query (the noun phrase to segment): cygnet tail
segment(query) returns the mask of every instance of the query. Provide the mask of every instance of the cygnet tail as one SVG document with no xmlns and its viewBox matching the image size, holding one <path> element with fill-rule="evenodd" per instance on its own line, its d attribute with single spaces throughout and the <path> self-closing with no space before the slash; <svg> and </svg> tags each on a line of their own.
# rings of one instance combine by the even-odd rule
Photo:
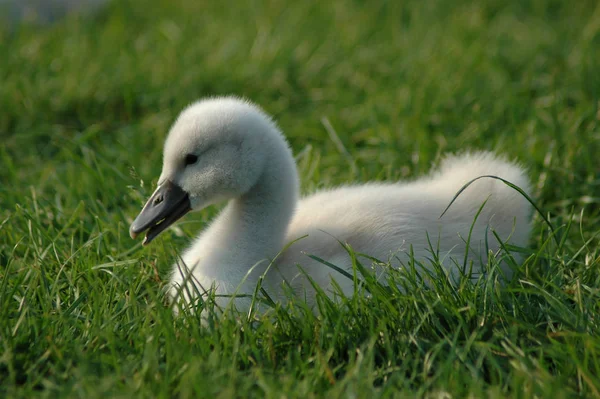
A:
<svg viewBox="0 0 600 399">
<path fill-rule="evenodd" d="M 510 238 L 511 243 L 521 247 L 526 246 L 529 238 L 532 206 L 526 197 L 521 193 L 498 179 L 487 177 L 483 177 L 473 182 L 461 192 L 444 215 L 442 221 L 447 218 L 457 221 L 461 219 L 465 222 L 468 216 L 474 217 L 483 205 L 483 209 L 478 217 L 478 222 L 486 223 L 504 239 Z M 531 186 L 525 170 L 519 165 L 490 153 L 479 152 L 452 156 L 445 159 L 437 172 L 432 175 L 437 198 L 445 198 L 444 210 L 449 205 L 460 189 L 473 180 L 483 176 L 494 176 L 507 181 L 518 187 L 530 197 Z"/>
</svg>

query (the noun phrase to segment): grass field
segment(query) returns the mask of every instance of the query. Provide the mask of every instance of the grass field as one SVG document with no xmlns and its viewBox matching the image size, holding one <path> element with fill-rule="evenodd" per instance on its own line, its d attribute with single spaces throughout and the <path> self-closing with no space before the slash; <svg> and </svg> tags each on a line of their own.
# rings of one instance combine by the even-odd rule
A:
<svg viewBox="0 0 600 399">
<path fill-rule="evenodd" d="M 600 397 L 600 13 L 598 1 L 521 0 L 341 1 L 242 1 L 234 3 L 169 0 L 115 2 L 89 17 L 72 17 L 51 25 L 0 30 L 0 397 L 301 397 L 526 397 Z M 162 143 L 169 126 L 182 107 L 202 96 L 231 93 L 246 96 L 274 114 L 297 155 L 304 193 L 342 183 L 409 178 L 425 174 L 443 153 L 469 148 L 491 150 L 519 160 L 530 169 L 536 203 L 553 226 L 554 234 L 540 214 L 534 215 L 534 234 L 514 280 L 505 286 L 494 284 L 493 276 L 475 285 L 466 281 L 454 289 L 440 278 L 430 289 L 409 278 L 404 290 L 372 288 L 372 298 L 353 298 L 332 305 L 322 298 L 323 314 L 317 319 L 299 303 L 276 307 L 265 316 L 226 318 L 201 327 L 196 316 L 174 318 L 160 291 L 176 252 L 218 211 L 215 207 L 188 217 L 145 249 L 128 237 L 128 226 L 155 185 L 160 170 Z M 331 124 L 350 156 L 340 151 L 326 130 Z"/>
</svg>

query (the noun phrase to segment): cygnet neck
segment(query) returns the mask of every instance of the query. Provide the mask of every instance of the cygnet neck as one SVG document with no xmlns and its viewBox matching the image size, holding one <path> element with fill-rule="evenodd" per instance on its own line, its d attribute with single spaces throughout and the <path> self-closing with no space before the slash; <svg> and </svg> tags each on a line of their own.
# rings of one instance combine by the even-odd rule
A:
<svg viewBox="0 0 600 399">
<path fill-rule="evenodd" d="M 231 200 L 215 222 L 213 227 L 220 229 L 225 242 L 231 243 L 230 251 L 239 253 L 240 257 L 237 261 L 243 263 L 237 266 L 250 267 L 257 262 L 267 259 L 271 259 L 283 248 L 287 230 L 293 215 L 298 200 L 299 182 L 295 163 L 290 150 L 282 137 L 278 136 L 268 148 L 266 159 L 262 173 L 257 181 L 248 192 L 238 198 Z"/>
</svg>

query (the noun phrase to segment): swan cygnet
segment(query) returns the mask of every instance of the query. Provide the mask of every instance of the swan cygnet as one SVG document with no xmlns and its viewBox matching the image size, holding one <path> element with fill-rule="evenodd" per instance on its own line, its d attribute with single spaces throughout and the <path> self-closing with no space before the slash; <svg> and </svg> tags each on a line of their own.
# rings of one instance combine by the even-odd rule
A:
<svg viewBox="0 0 600 399">
<path fill-rule="evenodd" d="M 471 180 L 483 175 L 499 176 L 529 193 L 529 182 L 523 169 L 513 163 L 484 152 L 447 157 L 436 171 L 415 181 L 403 183 L 374 183 L 330 189 L 299 199 L 299 180 L 294 159 L 288 143 L 274 122 L 258 107 L 247 101 L 232 97 L 205 99 L 189 106 L 180 114 L 169 133 L 164 146 L 163 165 L 157 188 L 130 227 L 132 239 L 147 230 L 143 244 L 149 244 L 155 237 L 188 212 L 224 201 L 229 203 L 182 255 L 173 267 L 169 289 L 170 298 L 189 305 L 214 288 L 217 306 L 226 307 L 234 294 L 237 310 L 248 310 L 259 279 L 264 274 L 262 285 L 272 299 L 281 301 L 287 299 L 284 281 L 312 307 L 315 301 L 315 292 L 306 274 L 327 293 L 333 293 L 333 278 L 347 296 L 354 292 L 354 282 L 308 255 L 312 255 L 352 273 L 352 259 L 340 242 L 349 244 L 354 250 L 398 267 L 406 265 L 412 251 L 416 260 L 429 264 L 434 248 L 448 274 L 457 277 L 465 259 L 467 238 L 471 236 L 467 261 L 473 261 L 473 274 L 487 263 L 487 256 L 498 252 L 500 245 L 495 235 L 517 246 L 525 247 L 529 239 L 531 206 L 523 196 L 497 179 L 479 179 L 464 190 L 444 215 L 440 216 L 460 189 Z M 502 262 L 504 275 L 510 275 L 510 267 Z"/>
</svg>

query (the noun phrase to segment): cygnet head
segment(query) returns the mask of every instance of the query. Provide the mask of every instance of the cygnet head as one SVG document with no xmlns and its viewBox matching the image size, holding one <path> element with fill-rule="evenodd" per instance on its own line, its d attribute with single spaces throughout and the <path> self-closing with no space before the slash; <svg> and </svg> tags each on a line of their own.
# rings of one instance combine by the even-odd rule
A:
<svg viewBox="0 0 600 399">
<path fill-rule="evenodd" d="M 263 172 L 273 141 L 283 142 L 281 134 L 269 117 L 255 105 L 241 99 L 229 97 L 208 99 L 192 104 L 181 113 L 171 129 L 164 145 L 163 166 L 156 190 L 130 227 L 130 234 L 134 239 L 141 232 L 148 230 L 143 244 L 147 244 L 170 225 L 191 210 L 198 210 L 217 202 L 242 196 L 256 184 Z"/>
</svg>

